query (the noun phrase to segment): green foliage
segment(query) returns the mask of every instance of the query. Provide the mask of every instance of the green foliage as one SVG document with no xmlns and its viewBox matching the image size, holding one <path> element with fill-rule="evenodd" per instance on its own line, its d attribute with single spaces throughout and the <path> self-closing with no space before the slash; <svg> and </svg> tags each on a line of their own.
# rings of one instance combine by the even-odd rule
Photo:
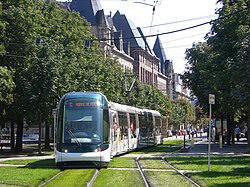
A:
<svg viewBox="0 0 250 187">
<path fill-rule="evenodd" d="M 12 69 L 8 69 L 7 67 L 2 66 L 2 64 L 0 64 L 0 104 L 3 105 L 7 105 L 13 102 L 13 90 L 15 86 L 14 82 L 13 81 L 13 75 L 14 71 Z M 0 1 L 0 41 L 2 41 L 5 35 L 5 29 L 6 25 L 2 18 L 2 4 Z M 0 44 L 0 58 L 4 53 L 4 46 L 2 42 Z M 2 115 L 4 112 L 4 109 L 0 109 L 3 110 L 1 113 Z"/>
<path fill-rule="evenodd" d="M 198 98 L 201 105 L 207 112 L 208 100 L 208 94 L 212 93 L 216 95 L 216 99 L 215 112 L 223 114 L 227 112 L 234 113 L 238 111 L 243 107 L 248 107 L 250 102 L 249 89 L 248 89 L 250 80 L 248 75 L 250 70 L 249 61 L 249 42 L 250 34 L 249 29 L 250 25 L 249 6 L 249 0 L 240 0 L 231 4 L 227 1 L 222 1 L 223 5 L 222 8 L 217 11 L 218 15 L 224 19 L 219 19 L 212 24 L 211 33 L 207 35 L 207 42 L 203 43 L 194 44 L 192 48 L 186 51 L 186 57 L 188 61 L 187 69 L 183 77 L 184 81 Z"/>
<path fill-rule="evenodd" d="M 1 67 L 0 65 L 0 103 L 3 104 L 9 104 L 13 102 L 13 93 L 12 95 L 13 90 L 15 87 L 15 85 L 12 78 L 13 78 L 13 72 L 9 70 L 5 67 Z"/>
<path fill-rule="evenodd" d="M 5 24 L 2 19 L 2 2 L 0 2 L 0 41 L 3 41 L 2 40 L 2 39 L 4 36 L 5 28 Z M 3 42 L 1 42 L 0 43 L 0 56 L 4 51 L 4 47 L 2 43 Z"/>
<path fill-rule="evenodd" d="M 39 124 L 52 122 L 52 109 L 55 108 L 59 98 L 67 92 L 80 91 L 95 91 L 102 92 L 111 101 L 143 108 L 158 110 L 164 116 L 172 117 L 176 111 L 181 110 L 182 106 L 176 105 L 172 111 L 172 101 L 158 89 L 152 86 L 142 84 L 137 80 L 133 86 L 131 92 L 126 92 L 124 72 L 116 59 L 110 58 L 104 58 L 100 49 L 99 44 L 95 38 L 91 33 L 91 26 L 85 19 L 75 12 L 70 12 L 61 8 L 55 1 L 29 0 L 21 0 L 17 1 L 5 1 L 0 19 L 0 59 L 2 68 L 0 70 L 1 79 L 0 102 L 5 102 L 8 106 L 2 105 L 3 110 L 7 113 L 8 121 L 12 121 L 16 123 L 25 119 L 28 124 Z M 125 77 L 129 85 L 133 84 L 135 76 Z M 175 116 L 175 120 L 180 117 L 179 121 L 183 121 L 183 115 Z"/>
<path fill-rule="evenodd" d="M 174 101 L 173 100 L 172 109 L 172 118 L 170 118 L 173 125 L 177 128 L 182 124 L 194 124 L 195 118 L 195 110 L 194 106 L 192 106 L 190 102 L 185 99 L 178 99 Z"/>
<path fill-rule="evenodd" d="M 137 81 L 134 86 L 133 90 L 131 92 L 128 96 L 129 98 L 129 102 L 131 105 L 143 108 L 149 108 L 147 109 L 157 110 L 164 116 L 169 115 L 171 112 L 171 101 L 169 97 L 165 95 L 158 89 L 152 86 L 145 84 L 140 83 Z"/>
</svg>

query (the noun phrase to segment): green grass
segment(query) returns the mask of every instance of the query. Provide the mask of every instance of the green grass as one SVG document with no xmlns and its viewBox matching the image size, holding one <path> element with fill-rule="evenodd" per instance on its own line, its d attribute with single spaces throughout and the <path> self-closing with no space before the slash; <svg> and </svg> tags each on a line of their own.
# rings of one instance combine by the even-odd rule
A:
<svg viewBox="0 0 250 187">
<path fill-rule="evenodd" d="M 164 141 L 162 145 L 153 146 L 148 148 L 137 151 L 132 152 L 129 154 L 159 154 L 171 152 L 179 150 L 183 145 L 183 140 L 171 140 L 169 141 Z"/>
<path fill-rule="evenodd" d="M 187 170 L 186 174 L 202 186 L 207 187 L 235 187 L 250 187 L 250 157 L 233 157 L 211 156 L 211 171 L 208 173 L 207 157 L 197 157 L 179 156 L 177 157 L 166 157 L 164 158 L 180 170 Z M 17 165 L 10 167 L 0 167 L 0 186 L 2 187 L 17 186 L 36 187 L 45 182 L 60 172 L 60 170 L 55 167 L 54 159 L 36 160 L 28 159 L 30 160 L 14 160 L 1 162 L 1 163 Z M 145 186 L 136 167 L 134 155 L 130 155 L 133 157 L 117 157 L 113 158 L 109 165 L 108 169 L 101 169 L 99 174 L 93 186 L 96 187 L 103 186 L 140 187 Z M 147 170 L 146 173 L 150 180 L 152 186 L 159 186 L 190 187 L 189 183 L 186 183 L 184 179 L 172 171 L 166 171 L 170 169 L 165 164 L 161 162 L 160 158 L 141 158 L 140 161 L 145 169 L 162 169 L 165 171 L 157 171 Z M 74 186 L 86 186 L 96 169 L 73 169 L 71 170 L 66 170 L 57 177 L 45 185 L 45 187 L 54 187 L 59 186 L 63 187 Z M 161 145 L 142 150 L 136 153 L 156 153 L 161 154 L 177 150 L 183 146 L 183 140 L 174 140 L 165 142 Z M 17 166 L 19 165 L 26 165 L 23 167 Z M 191 170 L 194 172 L 187 172 Z M 121 168 L 127 168 L 125 170 Z"/>
<path fill-rule="evenodd" d="M 161 158 L 141 158 L 139 161 L 143 169 L 145 168 L 150 169 L 170 169 L 170 167 L 169 167 L 163 162 Z"/>
<path fill-rule="evenodd" d="M 0 182 L 0 186 L 5 185 L 28 186 L 26 187 L 36 187 L 40 184 L 46 181 L 59 172 L 61 170 L 56 169 L 40 168 L 17 167 L 0 167 L 0 177 L 1 175 Z"/>
<path fill-rule="evenodd" d="M 44 160 L 13 160 L 1 162 L 2 163 L 16 165 L 18 166 L 9 167 L 0 167 L 0 186 L 9 186 L 13 185 L 18 186 L 23 186 L 34 187 L 38 186 L 44 182 L 48 180 L 53 176 L 57 174 L 60 170 L 56 168 L 51 168 L 51 165 L 55 167 L 54 160 L 55 159 L 48 159 Z M 25 165 L 26 166 L 20 167 L 17 165 Z"/>
<path fill-rule="evenodd" d="M 209 186 L 232 187 L 236 186 L 239 187 L 243 187 L 250 186 L 250 157 L 230 157 L 212 156 L 210 163 L 210 172 L 208 172 L 208 164 L 207 157 L 166 157 L 165 159 L 177 168 L 183 170 L 192 170 L 197 172 L 187 172 L 187 175 L 196 181 L 202 186 Z"/>
<path fill-rule="evenodd" d="M 143 181 L 138 170 L 116 170 L 102 169 L 96 180 L 93 185 L 93 187 L 136 187 L 143 187 L 145 186 Z"/>
<path fill-rule="evenodd" d="M 11 160 L 0 162 L 1 164 L 5 164 L 22 165 L 26 165 L 32 167 L 30 166 L 37 167 L 41 166 L 48 167 L 55 167 L 55 160 L 53 159 L 46 159 L 42 160 L 36 159 L 26 159 L 22 160 L 16 159 L 18 160 Z"/>
<path fill-rule="evenodd" d="M 114 158 L 113 158 L 109 164 L 109 166 L 107 167 L 112 168 L 135 168 L 137 167 L 135 163 L 135 158 L 129 157 L 116 157 Z"/>
<path fill-rule="evenodd" d="M 87 186 L 87 184 L 91 179 L 95 172 L 95 169 L 69 169 L 71 170 L 66 170 L 61 174 L 51 181 L 52 182 L 47 183 L 46 187 L 59 187 L 57 186 L 64 187 L 80 187 Z"/>
<path fill-rule="evenodd" d="M 192 185 L 181 176 L 174 172 L 170 172 L 154 171 L 146 171 L 146 175 L 148 176 L 151 186 L 164 187 L 192 187 Z"/>
</svg>

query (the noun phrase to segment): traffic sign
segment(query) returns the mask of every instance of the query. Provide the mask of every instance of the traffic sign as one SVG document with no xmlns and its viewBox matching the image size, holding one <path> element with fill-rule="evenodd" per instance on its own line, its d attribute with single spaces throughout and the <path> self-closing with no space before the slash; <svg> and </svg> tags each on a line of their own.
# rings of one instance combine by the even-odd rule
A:
<svg viewBox="0 0 250 187">
<path fill-rule="evenodd" d="M 209 104 L 215 104 L 215 95 L 213 94 L 209 94 Z"/>
</svg>

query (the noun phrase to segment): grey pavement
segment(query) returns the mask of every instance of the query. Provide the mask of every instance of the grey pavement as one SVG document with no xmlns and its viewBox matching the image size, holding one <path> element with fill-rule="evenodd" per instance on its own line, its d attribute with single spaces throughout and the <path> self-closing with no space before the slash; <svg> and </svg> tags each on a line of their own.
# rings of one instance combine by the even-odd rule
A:
<svg viewBox="0 0 250 187">
<path fill-rule="evenodd" d="M 225 143 L 224 144 L 220 144 L 217 142 L 210 142 L 210 154 L 213 155 L 226 155 L 230 156 L 235 155 L 250 155 L 247 151 L 247 141 L 246 139 L 242 139 L 238 142 L 235 142 L 235 144 L 231 144 L 229 145 Z M 189 153 L 204 154 L 208 154 L 208 152 L 209 142 L 205 139 L 202 140 L 197 142 L 190 148 Z"/>
<path fill-rule="evenodd" d="M 250 154 L 247 150 L 247 139 L 245 138 L 241 138 L 239 142 L 235 141 L 235 144 L 231 144 L 229 145 L 225 143 L 220 145 L 218 142 L 210 142 L 210 155 L 215 155 L 234 156 L 250 156 Z M 194 137 L 194 144 L 186 147 L 187 148 L 182 151 L 177 153 L 177 152 L 174 154 L 183 155 L 195 156 L 200 155 L 208 155 L 208 151 L 209 143 L 207 139 L 207 138 L 205 133 L 200 136 L 199 135 Z M 185 138 L 182 136 L 174 136 L 166 139 L 166 140 L 170 140 L 177 139 L 182 140 Z M 186 140 L 188 140 L 189 136 L 186 136 Z M 172 154 L 168 154 L 166 155 L 170 155 Z"/>
</svg>

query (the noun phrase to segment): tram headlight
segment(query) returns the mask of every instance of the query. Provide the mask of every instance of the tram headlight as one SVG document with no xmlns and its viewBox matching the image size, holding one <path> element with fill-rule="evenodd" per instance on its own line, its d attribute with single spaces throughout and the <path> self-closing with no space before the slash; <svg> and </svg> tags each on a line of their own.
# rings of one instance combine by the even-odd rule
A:
<svg viewBox="0 0 250 187">
<path fill-rule="evenodd" d="M 62 152 L 67 153 L 68 153 L 68 149 L 62 149 Z"/>
<path fill-rule="evenodd" d="M 101 152 L 106 150 L 103 148 L 98 148 L 93 151 L 95 152 Z"/>
</svg>

